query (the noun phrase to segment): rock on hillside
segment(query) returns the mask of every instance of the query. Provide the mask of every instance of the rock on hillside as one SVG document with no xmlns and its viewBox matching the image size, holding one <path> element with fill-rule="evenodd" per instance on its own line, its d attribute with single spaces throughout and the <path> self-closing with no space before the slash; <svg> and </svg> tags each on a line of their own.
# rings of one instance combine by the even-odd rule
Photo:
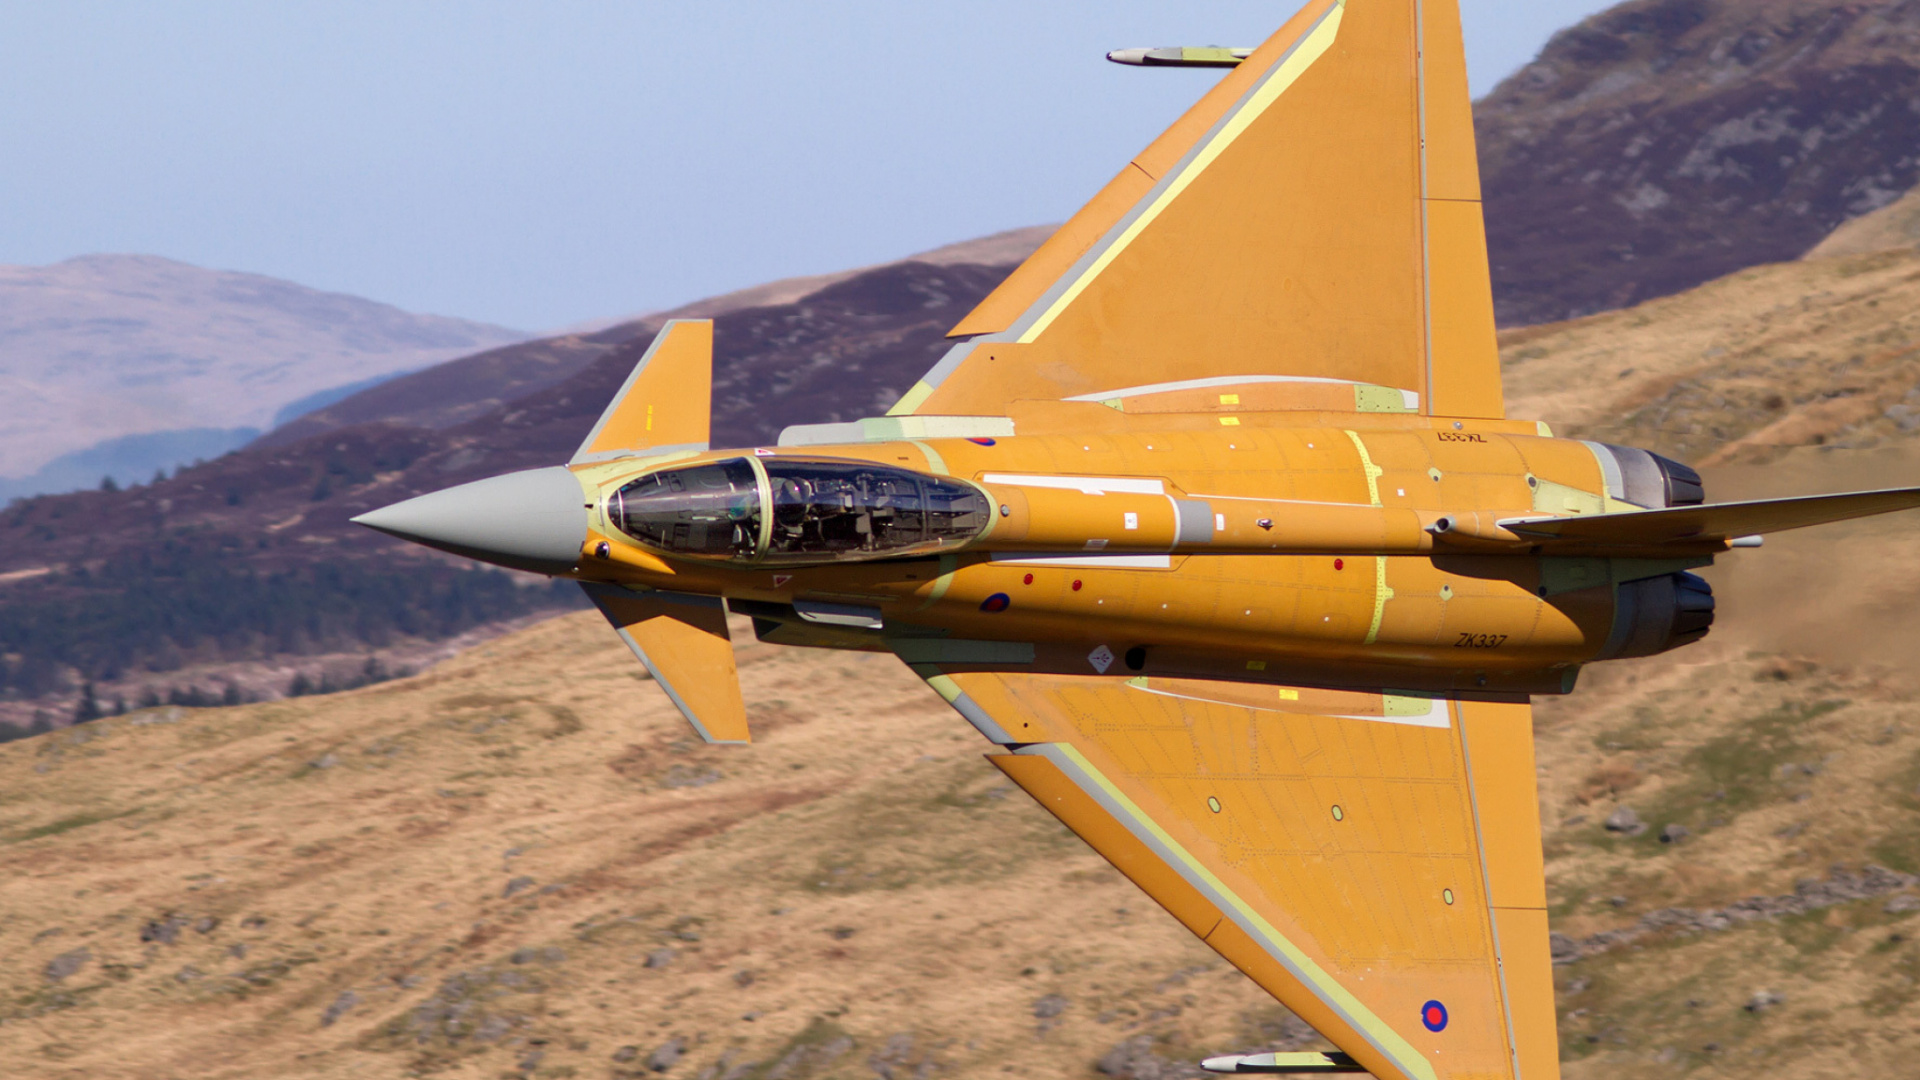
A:
<svg viewBox="0 0 1920 1080">
<path fill-rule="evenodd" d="M 1889 204 L 1920 178 L 1920 0 L 1632 0 L 1556 35 L 1538 58 L 1476 105 L 1496 296 L 1502 325 L 1536 324 L 1593 313 L 1671 294 L 1749 266 L 1798 258 L 1845 220 Z"/>
<path fill-rule="evenodd" d="M 62 454 L 128 435 L 196 428 L 266 428 L 280 407 L 319 391 L 413 369 L 526 337 L 517 331 L 459 319 L 413 314 L 379 303 L 252 274 L 205 269 L 153 256 L 93 255 L 48 266 L 0 266 L 0 399 L 7 402 L 6 424 L 0 427 L 0 476 L 25 475 Z"/>
</svg>

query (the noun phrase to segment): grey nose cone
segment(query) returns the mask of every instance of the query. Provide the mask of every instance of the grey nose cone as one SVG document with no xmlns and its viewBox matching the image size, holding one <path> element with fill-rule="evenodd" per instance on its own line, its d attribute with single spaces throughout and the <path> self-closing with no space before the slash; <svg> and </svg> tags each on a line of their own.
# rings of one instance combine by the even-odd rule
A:
<svg viewBox="0 0 1920 1080">
<path fill-rule="evenodd" d="M 563 467 L 552 467 L 510 473 L 434 492 L 353 517 L 353 522 L 410 541 L 501 566 L 547 574 L 564 574 L 577 567 L 588 524 L 585 495 L 572 474 Z"/>
</svg>

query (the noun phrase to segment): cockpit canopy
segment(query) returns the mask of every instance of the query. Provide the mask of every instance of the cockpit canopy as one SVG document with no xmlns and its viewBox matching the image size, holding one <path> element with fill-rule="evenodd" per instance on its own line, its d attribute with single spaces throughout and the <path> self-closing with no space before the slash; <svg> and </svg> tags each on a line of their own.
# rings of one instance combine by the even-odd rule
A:
<svg viewBox="0 0 1920 1080">
<path fill-rule="evenodd" d="M 762 460 L 745 458 L 658 470 L 622 486 L 610 502 L 612 518 L 624 532 L 647 545 L 678 555 L 784 565 L 839 562 L 938 552 L 975 538 L 991 523 L 990 501 L 976 488 L 963 482 L 865 462 L 836 460 L 803 460 L 777 457 Z"/>
</svg>

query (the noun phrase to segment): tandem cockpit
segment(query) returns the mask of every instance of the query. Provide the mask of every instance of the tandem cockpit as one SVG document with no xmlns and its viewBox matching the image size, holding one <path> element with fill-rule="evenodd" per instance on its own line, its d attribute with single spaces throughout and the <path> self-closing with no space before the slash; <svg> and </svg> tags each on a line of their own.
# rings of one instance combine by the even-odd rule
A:
<svg viewBox="0 0 1920 1080">
<path fill-rule="evenodd" d="M 675 556 L 781 565 L 819 564 L 939 553 L 979 537 L 991 523 L 991 502 L 979 488 L 962 481 L 862 461 L 746 457 L 652 471 L 622 486 L 609 501 L 609 516 L 624 533 L 647 546 Z"/>
</svg>

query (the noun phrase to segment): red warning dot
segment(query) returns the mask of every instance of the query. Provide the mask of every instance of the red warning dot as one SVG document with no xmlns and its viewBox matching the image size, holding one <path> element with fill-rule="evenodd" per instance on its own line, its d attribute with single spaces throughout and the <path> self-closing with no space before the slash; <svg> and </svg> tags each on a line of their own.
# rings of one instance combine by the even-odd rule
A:
<svg viewBox="0 0 1920 1080">
<path fill-rule="evenodd" d="M 1334 568 L 1338 571 L 1344 570 L 1344 559 L 1336 559 L 1334 562 Z"/>
<path fill-rule="evenodd" d="M 1034 583 L 1034 576 L 1030 573 L 1024 576 L 1023 584 L 1030 585 Z"/>
<path fill-rule="evenodd" d="M 1072 583 L 1072 591 L 1081 591 L 1083 584 L 1081 580 L 1076 579 Z"/>
</svg>

